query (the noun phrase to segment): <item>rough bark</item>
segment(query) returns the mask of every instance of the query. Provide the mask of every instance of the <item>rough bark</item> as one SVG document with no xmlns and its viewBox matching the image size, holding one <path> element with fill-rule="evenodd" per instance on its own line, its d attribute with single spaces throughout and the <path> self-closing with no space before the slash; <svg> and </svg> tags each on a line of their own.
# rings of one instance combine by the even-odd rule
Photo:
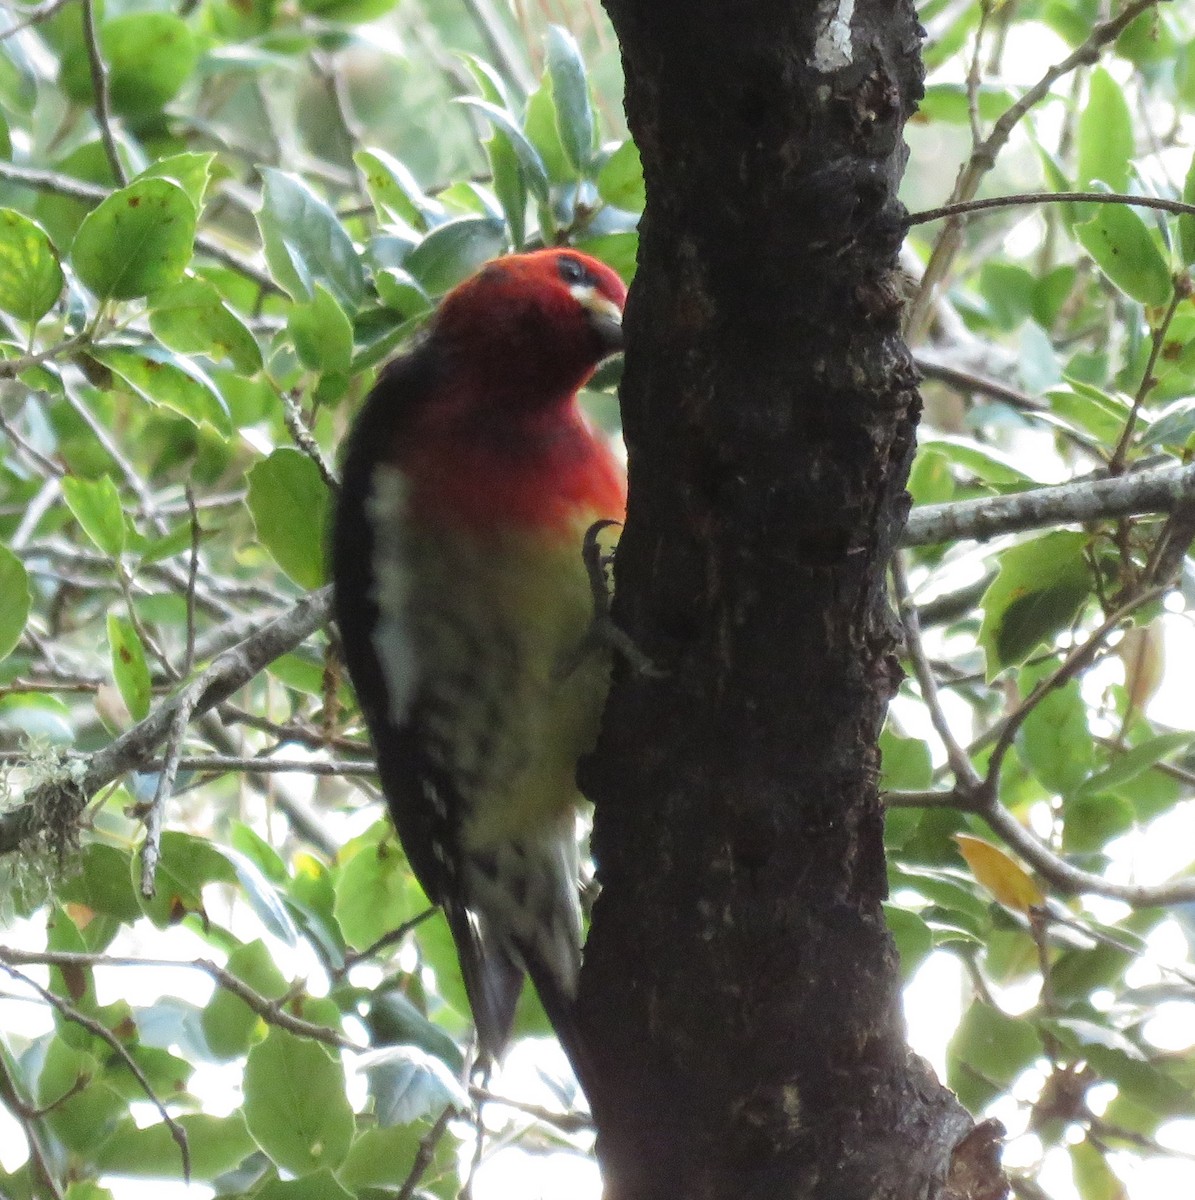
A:
<svg viewBox="0 0 1195 1200">
<path fill-rule="evenodd" d="M 915 371 L 899 333 L 893 273 L 903 228 L 895 190 L 906 158 L 900 132 L 920 93 L 919 32 L 911 2 L 833 3 L 605 0 L 623 46 L 629 122 L 642 154 L 648 190 L 637 279 L 628 309 L 623 411 L 630 456 L 630 513 L 617 556 L 615 617 L 661 673 L 618 672 L 599 747 L 582 779 L 597 806 L 594 848 L 601 887 L 582 976 L 580 1020 L 595 1052 L 591 1089 L 608 1200 L 816 1197 L 837 1200 L 979 1195 L 970 1178 L 1000 1194 L 990 1135 L 967 1143 L 979 1170 L 951 1160 L 972 1122 L 904 1044 L 896 957 L 880 911 L 886 889 L 876 743 L 886 704 L 899 679 L 883 576 L 907 513 L 906 481 L 918 408 Z"/>
</svg>

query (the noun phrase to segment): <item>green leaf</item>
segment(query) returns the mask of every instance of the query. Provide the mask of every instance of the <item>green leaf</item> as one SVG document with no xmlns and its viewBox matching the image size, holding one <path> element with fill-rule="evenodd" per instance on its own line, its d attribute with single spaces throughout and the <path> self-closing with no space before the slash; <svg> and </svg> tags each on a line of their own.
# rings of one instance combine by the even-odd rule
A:
<svg viewBox="0 0 1195 1200">
<path fill-rule="evenodd" d="M 921 916 L 890 903 L 884 903 L 883 908 L 887 926 L 894 939 L 899 954 L 902 979 L 908 981 L 932 950 L 934 945 L 933 933 Z"/>
<path fill-rule="evenodd" d="M 502 208 L 510 234 L 511 245 L 517 250 L 523 247 L 526 235 L 527 190 L 522 170 L 510 138 L 496 129 L 483 143 L 491 169 L 492 186 Z"/>
<path fill-rule="evenodd" d="M 947 1083 L 971 1111 L 978 1112 L 1031 1063 L 1042 1051 L 1037 1033 L 1027 1021 L 1008 1017 L 997 1009 L 977 1000 L 971 1004 L 951 1039 L 948 1052 Z"/>
<path fill-rule="evenodd" d="M 999 556 L 999 572 L 979 603 L 984 613 L 979 640 L 985 652 L 989 682 L 1006 667 L 1023 664 L 1034 651 L 1072 623 L 1090 594 L 1091 582 L 1090 570 L 1084 554 L 1089 539 L 1084 533 L 1056 532 L 1015 545 Z"/>
<path fill-rule="evenodd" d="M 19 642 L 28 618 L 31 600 L 27 572 L 20 559 L 5 546 L 0 545 L 0 660 L 6 658 Z"/>
<path fill-rule="evenodd" d="M 136 177 L 135 181 L 150 178 L 166 178 L 182 187 L 198 211 L 201 209 L 210 179 L 212 165 L 216 158 L 215 152 L 184 152 L 156 160 Z"/>
<path fill-rule="evenodd" d="M 1090 776 L 1081 789 L 1081 795 L 1093 795 L 1118 789 L 1158 763 L 1169 758 L 1195 741 L 1195 733 L 1185 732 L 1172 732 L 1153 737 L 1142 743 L 1116 755 L 1108 767 Z"/>
<path fill-rule="evenodd" d="M 927 118 L 952 124 L 969 125 L 971 107 L 967 87 L 961 83 L 936 83 L 926 87 L 925 94 L 918 104 L 918 119 Z M 980 118 L 987 121 L 997 120 L 1015 101 L 1015 94 L 1008 89 L 985 83 L 975 91 Z"/>
<path fill-rule="evenodd" d="M 382 150 L 360 150 L 354 154 L 354 161 L 362 173 L 371 200 L 379 221 L 384 224 L 395 222 L 420 230 L 426 229 L 430 216 L 440 217 L 440 207 L 426 196 L 407 167 L 401 162 Z"/>
<path fill-rule="evenodd" d="M 0 209 L 0 309 L 28 324 L 34 324 L 46 314 L 61 294 L 64 278 L 57 254 L 47 234 L 38 224 L 13 209 Z"/>
<path fill-rule="evenodd" d="M 1024 761 L 1048 790 L 1065 796 L 1077 790 L 1094 766 L 1096 748 L 1087 723 L 1087 710 L 1077 682 L 1073 680 L 1046 693 L 1026 718 L 1019 735 L 1019 748 Z M 1023 680 L 1023 685 L 1028 686 L 1029 680 Z"/>
<path fill-rule="evenodd" d="M 204 1036 L 213 1054 L 218 1058 L 226 1060 L 236 1058 L 248 1052 L 259 1029 L 265 1030 L 265 1023 L 239 996 L 219 987 L 203 1011 L 201 1020 Z M 228 957 L 226 969 L 259 994 L 270 1000 L 278 1000 L 287 993 L 288 983 L 277 967 L 267 947 L 259 939 L 235 948 Z"/>
<path fill-rule="evenodd" d="M 335 916 L 347 942 L 359 948 L 366 947 L 418 914 L 426 905 L 405 857 L 386 825 L 380 825 L 368 835 L 361 848 L 340 868 L 336 886 Z"/>
<path fill-rule="evenodd" d="M 358 1192 L 368 1188 L 400 1187 L 407 1179 L 421 1139 L 427 1131 L 422 1125 L 406 1126 L 376 1127 L 363 1129 L 355 1140 L 337 1174 L 342 1184 Z"/>
<path fill-rule="evenodd" d="M 1133 119 L 1121 88 L 1104 67 L 1097 67 L 1092 73 L 1086 105 L 1080 109 L 1077 127 L 1077 190 L 1090 190 L 1093 182 L 1100 181 L 1116 192 L 1126 192 L 1130 176 L 1129 164 L 1134 151 Z"/>
<path fill-rule="evenodd" d="M 69 509 L 84 531 L 101 552 L 113 558 L 119 556 L 125 548 L 126 528 L 122 503 L 116 486 L 107 475 L 97 481 L 68 477 L 62 480 L 63 495 Z"/>
<path fill-rule="evenodd" d="M 111 916 L 123 923 L 131 922 L 142 914 L 130 878 L 130 854 L 121 848 L 98 842 L 88 842 L 80 850 L 80 871 L 56 886 L 56 898 L 64 904 L 82 904 L 99 914 Z"/>
<path fill-rule="evenodd" d="M 955 493 L 955 485 L 949 458 L 941 452 L 923 447 L 916 455 L 910 474 L 907 486 L 915 505 L 945 503 L 952 499 Z"/>
<path fill-rule="evenodd" d="M 151 695 L 151 678 L 140 638 L 130 620 L 110 613 L 107 620 L 108 639 L 111 651 L 111 663 L 115 681 L 127 708 L 135 721 L 141 720 L 148 714 Z"/>
<path fill-rule="evenodd" d="M 114 1200 L 113 1194 L 107 1189 L 91 1181 L 77 1180 L 70 1183 L 65 1194 L 64 1200 Z"/>
<path fill-rule="evenodd" d="M 233 867 L 246 899 L 258 919 L 270 934 L 292 947 L 299 941 L 299 933 L 275 884 L 267 877 L 254 859 L 233 847 L 225 845 L 220 850 Z"/>
<path fill-rule="evenodd" d="M 82 1154 L 93 1154 L 107 1139 L 127 1108 L 124 1098 L 104 1081 L 105 1073 L 94 1055 L 70 1045 L 61 1035 L 50 1041 L 37 1081 L 36 1103 L 48 1109 L 46 1123 L 67 1148 Z M 81 1082 L 86 1086 L 64 1100 Z"/>
<path fill-rule="evenodd" d="M 549 183 L 545 166 L 542 158 L 511 114 L 497 105 L 475 97 L 460 97 L 459 103 L 466 104 L 480 111 L 508 141 L 517 158 L 527 189 L 541 202 L 546 203 L 549 195 Z"/>
<path fill-rule="evenodd" d="M 315 464 L 305 454 L 290 448 L 280 448 L 249 471 L 247 503 L 253 518 L 258 537 L 284 572 L 300 587 L 311 589 L 321 586 L 326 578 L 324 552 L 325 530 L 329 505 L 328 490 Z"/>
<path fill-rule="evenodd" d="M 224 301 L 215 286 L 204 278 L 187 278 L 150 296 L 150 329 L 165 346 L 181 354 L 204 354 L 216 360 L 227 358 L 244 375 L 254 375 L 262 366 L 261 350 L 255 338 L 243 321 Z"/>
<path fill-rule="evenodd" d="M 469 1097 L 453 1073 L 441 1059 L 415 1046 L 401 1045 L 386 1047 L 357 1057 L 357 1068 L 368 1077 L 377 1122 L 383 1127 L 406 1125 L 451 1106 L 466 1112 L 470 1106 Z"/>
<path fill-rule="evenodd" d="M 577 239 L 575 244 L 576 248 L 597 258 L 615 270 L 624 281 L 629 282 L 636 271 L 639 236 L 637 231 L 632 230 Z"/>
<path fill-rule="evenodd" d="M 180 831 L 168 830 L 162 834 L 160 859 L 157 866 L 155 896 L 146 898 L 142 893 L 140 880 L 141 864 L 139 855 L 131 857 L 130 870 L 139 903 L 144 914 L 161 930 L 179 922 L 189 913 L 204 914 L 202 891 L 207 884 L 214 882 L 231 883 L 235 877 L 232 868 L 224 856 L 206 839 Z"/>
<path fill-rule="evenodd" d="M 288 314 L 287 326 L 300 362 L 311 371 L 347 374 L 351 366 L 353 350 L 353 330 L 348 317 L 331 293 L 320 283 L 315 283 L 314 298 L 308 303 L 294 305 Z"/>
<path fill-rule="evenodd" d="M 91 356 L 106 366 L 135 393 L 151 404 L 174 412 L 198 426 L 205 424 L 224 436 L 230 435 L 232 427 L 227 405 L 215 385 L 193 362 L 176 356 L 162 346 L 146 345 L 137 350 L 116 346 L 97 347 Z"/>
<path fill-rule="evenodd" d="M 279 1168 L 301 1177 L 325 1168 L 335 1169 L 345 1158 L 354 1132 L 353 1114 L 346 1097 L 343 1066 L 323 1046 L 273 1027 L 264 1041 L 250 1049 L 244 1076 L 244 1117 L 255 1142 Z"/>
<path fill-rule="evenodd" d="M 1129 206 L 1118 204 L 1102 204 L 1093 218 L 1074 227 L 1075 236 L 1112 283 L 1132 298 L 1144 304 L 1159 306 L 1168 302 L 1173 287 L 1166 261 L 1142 219 Z"/>
<path fill-rule="evenodd" d="M 134 117 L 157 113 L 175 96 L 193 72 L 198 61 L 199 47 L 189 27 L 182 19 L 169 13 L 144 11 L 115 17 L 103 23 L 100 40 L 109 71 L 109 92 L 113 110 L 118 114 Z"/>
<path fill-rule="evenodd" d="M 575 180 L 576 176 L 562 143 L 558 123 L 551 78 L 546 75 L 539 87 L 529 96 L 524 116 L 524 130 L 543 161 L 550 180 L 554 183 L 567 183 Z"/>
<path fill-rule="evenodd" d="M 166 179 L 146 178 L 113 193 L 82 220 L 71 251 L 71 261 L 81 281 L 101 299 L 127 300 L 137 298 L 177 281 L 192 257 L 197 215 L 195 206 L 182 187 Z"/>
<path fill-rule="evenodd" d="M 996 488 L 1015 487 L 1020 488 L 1038 481 L 1023 471 L 1008 457 L 1004 456 L 996 449 L 949 438 L 939 438 L 923 442 L 920 447 L 920 454 L 930 449 L 942 454 L 951 462 L 969 471 L 979 480 Z"/>
<path fill-rule="evenodd" d="M 1087 1141 L 1082 1141 L 1068 1147 L 1073 1173 L 1074 1183 L 1081 1200 L 1126 1200 L 1127 1194 L 1125 1186 L 1108 1165 L 1104 1152 Z"/>
<path fill-rule="evenodd" d="M 642 212 L 646 202 L 645 184 L 639 152 L 634 142 L 628 139 L 606 160 L 598 174 L 596 182 L 599 194 L 603 201 L 615 207 L 634 212 Z"/>
<path fill-rule="evenodd" d="M 1195 265 L 1195 216 L 1184 214 L 1178 217 L 1178 229 L 1181 254 L 1183 263 L 1189 266 Z M 1183 201 L 1189 205 L 1195 205 L 1195 154 L 1192 159 L 1185 178 L 1182 195 Z"/>
<path fill-rule="evenodd" d="M 547 35 L 547 68 L 552 84 L 557 126 L 561 144 L 569 161 L 578 173 L 584 174 L 592 158 L 594 146 L 594 121 L 586 69 L 577 44 L 571 33 L 559 25 L 551 25 Z"/>
<path fill-rule="evenodd" d="M 933 776 L 931 756 L 927 744 L 921 739 L 904 737 L 896 734 L 886 726 L 881 734 L 880 743 L 882 762 L 881 788 L 906 791 L 928 789 L 932 783 Z"/>
<path fill-rule="evenodd" d="M 503 223 L 486 216 L 465 216 L 441 224 L 425 237 L 406 257 L 405 268 L 428 295 L 442 295 L 507 248 L 506 231 Z"/>
<path fill-rule="evenodd" d="M 424 290 L 405 269 L 390 266 L 376 272 L 374 277 L 379 297 L 383 304 L 399 313 L 402 317 L 407 318 L 421 315 L 431 309 L 431 302 Z"/>
<path fill-rule="evenodd" d="M 299 9 L 320 17 L 325 20 L 357 24 L 373 20 L 385 14 L 395 7 L 399 0 L 300 0 Z"/>
<path fill-rule="evenodd" d="M 1195 399 L 1185 397 L 1175 402 L 1164 410 L 1143 433 L 1140 444 L 1144 446 L 1169 446 L 1176 449 L 1185 448 L 1195 434 Z"/>
<path fill-rule="evenodd" d="M 271 168 L 264 168 L 263 207 L 257 215 L 267 262 L 274 277 L 295 301 L 310 302 L 315 298 L 315 284 L 323 282 L 348 313 L 355 313 L 364 296 L 365 284 L 363 268 L 351 239 L 329 205 L 296 176 Z"/>
<path fill-rule="evenodd" d="M 136 1177 L 178 1178 L 181 1174 L 180 1150 L 168 1126 L 162 1121 L 140 1129 L 131 1118 L 120 1123 L 100 1149 L 96 1159 L 96 1166 L 101 1172 Z M 237 1167 L 255 1148 L 240 1112 L 234 1112 L 222 1118 L 195 1112 L 175 1117 L 186 1133 L 193 1179 L 210 1180 Z"/>
<path fill-rule="evenodd" d="M 1049 389 L 1046 394 L 1052 412 L 1078 430 L 1089 433 L 1099 441 L 1114 444 L 1122 431 L 1130 411 L 1130 404 L 1120 398 L 1077 378 L 1068 378 L 1066 386 Z"/>
<path fill-rule="evenodd" d="M 328 1169 L 324 1169 L 298 1179 L 282 1180 L 270 1180 L 253 1192 L 254 1200 L 354 1200 L 353 1193 L 347 1191 L 336 1175 Z M 386 0 L 392 4 L 396 0 Z"/>
<path fill-rule="evenodd" d="M 1069 853 L 1091 853 L 1103 850 L 1108 841 L 1129 831 L 1135 825 L 1136 815 L 1131 802 L 1110 793 L 1095 794 L 1085 793 L 1068 799 L 1064 805 L 1063 850 Z"/>
<path fill-rule="evenodd" d="M 396 989 L 384 990 L 379 989 L 372 994 L 363 1018 L 375 1044 L 412 1046 L 421 1048 L 442 1061 L 449 1069 L 454 1078 L 460 1078 L 464 1065 L 464 1057 L 459 1046 L 442 1027 L 433 1023 L 417 1009 L 410 999 Z"/>
</svg>

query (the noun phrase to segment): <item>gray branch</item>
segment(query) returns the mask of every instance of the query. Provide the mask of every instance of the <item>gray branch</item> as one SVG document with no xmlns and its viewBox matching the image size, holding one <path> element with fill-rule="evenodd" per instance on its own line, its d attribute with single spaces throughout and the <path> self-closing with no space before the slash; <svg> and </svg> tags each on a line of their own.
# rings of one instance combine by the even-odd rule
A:
<svg viewBox="0 0 1195 1200">
<path fill-rule="evenodd" d="M 1195 463 L 1184 466 L 1150 468 L 1126 475 L 1039 488 L 1015 494 L 918 507 L 911 512 L 902 541 L 903 546 L 931 545 L 961 539 L 983 540 L 991 537 L 1041 527 L 1151 513 L 1168 513 L 1195 497 Z"/>
<path fill-rule="evenodd" d="M 155 751 L 167 738 L 180 711 L 186 706 L 197 717 L 224 701 L 276 659 L 295 648 L 330 620 L 331 588 L 326 587 L 299 600 L 289 610 L 262 625 L 243 641 L 221 654 L 201 676 L 202 689 L 195 695 L 194 680 L 155 708 L 146 718 L 82 763 L 72 761 L 61 782 L 45 783 L 30 790 L 21 806 L 0 814 L 0 853 L 11 852 L 35 836 L 49 832 L 68 830 L 73 835 L 74 823 L 91 796 L 127 772 L 145 770 Z"/>
</svg>

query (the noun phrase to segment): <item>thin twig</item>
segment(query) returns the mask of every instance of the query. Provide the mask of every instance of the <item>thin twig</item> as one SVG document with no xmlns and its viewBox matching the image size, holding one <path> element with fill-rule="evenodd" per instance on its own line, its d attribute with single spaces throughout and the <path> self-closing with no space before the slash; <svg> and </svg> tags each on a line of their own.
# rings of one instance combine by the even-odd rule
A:
<svg viewBox="0 0 1195 1200">
<path fill-rule="evenodd" d="M 946 218 L 954 218 L 982 211 L 996 211 L 1010 208 L 1045 204 L 1082 203 L 1126 205 L 1157 210 L 1179 215 L 1195 215 L 1195 206 L 1180 200 L 1132 194 L 1085 190 L 1055 192 L 1023 193 L 951 203 L 907 215 L 904 222 L 908 228 Z"/>
<path fill-rule="evenodd" d="M 16 1081 L 10 1072 L 6 1053 L 0 1047 L 0 1100 L 21 1124 L 29 1151 L 31 1176 L 37 1185 L 44 1185 L 51 1200 L 63 1200 L 63 1190 L 50 1168 L 50 1157 L 37 1124 L 44 1109 L 40 1111 L 22 1097 Z"/>
<path fill-rule="evenodd" d="M 56 344 L 43 350 L 20 356 L 0 360 L 0 378 L 14 378 L 24 372 L 53 359 L 64 356 L 90 344 L 91 338 L 89 333 L 84 332 Z M 4 174 L 0 169 L 0 179 Z M 56 468 L 60 474 L 64 472 Z"/>
<path fill-rule="evenodd" d="M 79 1026 L 106 1043 L 123 1062 L 159 1113 L 180 1151 L 184 1180 L 189 1183 L 191 1170 L 190 1151 L 186 1131 L 170 1114 L 140 1067 L 122 1042 L 102 1023 L 84 1014 L 68 1002 L 17 969 L 7 957 L 0 957 L 0 966 L 13 978 L 38 993 L 42 999 L 53 1007 L 66 1019 Z"/>
<path fill-rule="evenodd" d="M 0 41 L 4 41 L 20 32 L 49 18 L 73 0 L 43 0 L 43 3 L 37 5 L 30 9 L 22 11 L 13 8 L 14 15 L 20 15 L 21 19 L 15 24 L 0 32 Z"/>
<path fill-rule="evenodd" d="M 494 1103 L 517 1111 L 556 1128 L 566 1133 L 578 1133 L 593 1129 L 594 1125 L 592 1117 L 585 1113 L 579 1112 L 560 1113 L 541 1106 L 504 1097 L 478 1085 L 469 1085 L 469 1095 L 476 1101 L 486 1103 Z"/>
<path fill-rule="evenodd" d="M 324 482 L 334 494 L 339 490 L 339 484 L 335 471 L 325 458 L 319 445 L 307 424 L 298 402 L 286 393 L 279 393 L 284 422 L 297 447 L 314 462 Z"/>
<path fill-rule="evenodd" d="M 166 754 L 159 772 L 153 797 L 144 815 L 146 835 L 141 850 L 141 894 L 148 899 L 155 895 L 156 868 L 159 861 L 165 802 L 172 794 L 187 729 L 204 679 L 202 675 L 181 692 L 171 725 L 166 747 Z"/>
<path fill-rule="evenodd" d="M 997 730 L 989 730 L 983 740 L 990 740 L 995 733 L 995 742 L 988 764 L 988 772 L 983 785 L 984 793 L 990 797 L 996 796 L 1002 762 L 1025 720 L 1048 693 L 1068 682 L 1088 666 L 1107 638 L 1140 608 L 1164 596 L 1169 586 L 1146 589 L 1105 618 L 1081 643 L 1070 650 L 1055 671 L 1037 683 L 1028 696 L 998 725 Z"/>
<path fill-rule="evenodd" d="M 10 968 L 14 966 L 37 965 L 84 967 L 134 967 L 158 970 L 180 968 L 198 970 L 207 974 L 220 987 L 241 999 L 253 1012 L 268 1023 L 300 1036 L 319 1041 L 335 1048 L 358 1052 L 366 1049 L 329 1027 L 294 1016 L 281 1007 L 283 1000 L 273 1000 L 259 993 L 230 971 L 207 959 L 181 960 L 121 957 L 70 951 L 31 951 L 0 945 L 0 965 Z"/>
<path fill-rule="evenodd" d="M 1166 336 L 1180 303 L 1189 294 L 1189 288 L 1174 286 L 1167 306 L 1158 324 L 1152 328 L 1150 353 L 1129 413 L 1108 465 L 1109 472 L 1113 475 L 1119 475 L 1124 471 L 1125 458 L 1135 430 L 1140 410 L 1157 383 L 1154 371 L 1165 342 Z"/>
<path fill-rule="evenodd" d="M 86 404 L 76 395 L 73 386 L 64 388 L 66 401 L 88 427 L 96 441 L 116 465 L 126 483 L 136 496 L 145 515 L 155 526 L 159 533 L 166 533 L 167 526 L 157 511 L 153 495 L 148 485 L 122 451 L 118 443 Z"/>
<path fill-rule="evenodd" d="M 430 918 L 438 911 L 435 906 L 431 906 L 381 937 L 361 951 L 349 951 L 345 956 L 341 975 L 360 962 L 376 956 L 380 951 L 400 942 L 413 930 Z"/>
<path fill-rule="evenodd" d="M 1051 67 L 1013 104 L 995 122 L 987 138 L 975 148 L 960 174 L 950 198 L 951 204 L 972 200 L 981 181 L 992 168 L 1015 128 L 1030 110 L 1048 96 L 1055 82 L 1077 68 L 1098 61 L 1102 49 L 1113 41 L 1142 13 L 1169 0 L 1134 0 L 1114 17 L 1097 24 L 1082 44 L 1058 64 Z M 952 215 L 938 237 L 917 291 L 906 311 L 907 340 L 916 344 L 920 339 L 937 290 L 948 275 L 961 244 L 961 219 Z"/>
<path fill-rule="evenodd" d="M 195 600 L 196 584 L 199 566 L 199 556 L 201 532 L 193 488 L 188 481 L 185 490 L 189 513 L 191 541 L 186 593 L 186 638 L 183 663 L 180 674 L 184 677 L 189 676 L 193 670 L 195 659 L 196 629 L 196 604 Z"/>
<path fill-rule="evenodd" d="M 118 150 L 112 126 L 108 68 L 103 58 L 93 0 L 81 0 L 84 38 L 87 51 L 94 97 L 95 114 L 105 152 L 114 177 L 121 187 L 129 181 Z"/>
<path fill-rule="evenodd" d="M 456 1110 L 450 1105 L 442 1113 L 425 1136 L 421 1139 L 407 1176 L 396 1195 L 396 1200 L 411 1200 L 416 1188 L 433 1161 L 436 1149 L 446 1130 L 449 1122 Z"/>
<path fill-rule="evenodd" d="M 901 554 L 897 554 L 892 560 L 892 573 L 894 590 L 905 635 L 905 647 L 932 723 L 946 751 L 948 760 L 962 790 L 972 792 L 981 786 L 981 779 L 966 751 L 956 739 L 941 705 L 935 678 L 922 644 L 916 608 L 912 603 Z"/>
</svg>

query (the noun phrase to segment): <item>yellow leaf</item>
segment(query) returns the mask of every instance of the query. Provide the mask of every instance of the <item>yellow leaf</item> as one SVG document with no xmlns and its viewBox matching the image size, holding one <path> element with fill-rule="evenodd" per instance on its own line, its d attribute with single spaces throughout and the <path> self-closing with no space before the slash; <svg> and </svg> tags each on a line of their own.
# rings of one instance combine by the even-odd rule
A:
<svg viewBox="0 0 1195 1200">
<path fill-rule="evenodd" d="M 998 902 L 1013 910 L 1027 914 L 1030 908 L 1044 903 L 1044 896 L 1030 875 L 1002 849 L 982 839 L 962 834 L 955 834 L 954 838 L 962 855 L 978 882 L 990 892 Z"/>
</svg>

